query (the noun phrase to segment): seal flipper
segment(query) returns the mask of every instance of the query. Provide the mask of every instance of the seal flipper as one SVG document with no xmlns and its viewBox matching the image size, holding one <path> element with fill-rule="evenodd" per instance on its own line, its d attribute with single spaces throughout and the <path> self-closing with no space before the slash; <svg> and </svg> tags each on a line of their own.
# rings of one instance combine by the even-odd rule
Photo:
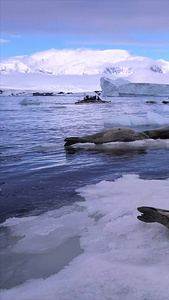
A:
<svg viewBox="0 0 169 300">
<path fill-rule="evenodd" d="M 150 223 L 157 222 L 158 217 L 157 219 L 157 217 L 158 213 L 156 209 L 152 207 L 146 207 L 142 206 L 144 207 L 138 207 L 137 210 L 142 213 L 140 217 L 139 215 L 137 218 L 142 221 L 145 222 Z"/>
<path fill-rule="evenodd" d="M 137 216 L 137 218 L 141 221 L 148 223 L 151 223 L 156 222 L 161 224 L 169 228 L 169 216 L 166 215 L 161 212 L 162 210 L 161 211 L 153 207 L 148 207 L 144 206 L 142 207 L 138 207 L 137 210 L 142 213 L 141 216 Z"/>
</svg>

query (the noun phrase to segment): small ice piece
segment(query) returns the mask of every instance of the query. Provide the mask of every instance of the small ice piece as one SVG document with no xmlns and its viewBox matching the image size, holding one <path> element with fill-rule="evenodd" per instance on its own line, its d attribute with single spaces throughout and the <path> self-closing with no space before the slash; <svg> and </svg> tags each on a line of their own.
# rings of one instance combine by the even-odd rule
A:
<svg viewBox="0 0 169 300">
<path fill-rule="evenodd" d="M 29 105 L 39 105 L 40 103 L 41 102 L 37 99 L 33 99 L 25 98 L 18 104 L 22 105 L 26 105 L 24 106 Z"/>
</svg>

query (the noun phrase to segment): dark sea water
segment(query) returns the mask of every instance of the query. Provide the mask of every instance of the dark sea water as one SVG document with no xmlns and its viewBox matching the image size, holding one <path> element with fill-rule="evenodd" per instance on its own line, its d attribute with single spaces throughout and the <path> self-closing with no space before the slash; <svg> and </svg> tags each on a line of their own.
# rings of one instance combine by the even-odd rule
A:
<svg viewBox="0 0 169 300">
<path fill-rule="evenodd" d="M 98 182 L 102 180 L 113 180 L 123 174 L 130 173 L 138 174 L 144 178 L 169 178 L 169 149 L 165 146 L 158 149 L 153 148 L 135 147 L 115 149 L 91 147 L 73 147 L 69 149 L 64 149 L 64 138 L 71 136 L 80 136 L 94 133 L 117 126 L 125 126 L 140 130 L 165 126 L 169 121 L 169 106 L 161 104 L 163 98 L 151 98 L 159 103 L 155 105 L 146 104 L 146 97 L 120 98 L 107 98 L 112 102 L 107 104 L 91 104 L 75 105 L 74 102 L 82 98 L 74 95 L 68 96 L 44 97 L 29 97 L 25 100 L 21 97 L 0 97 L 0 104 L 1 117 L 0 122 L 0 162 L 1 166 L 0 185 L 1 190 L 0 203 L 0 223 L 9 217 L 33 215 L 58 208 L 64 205 L 69 205 L 78 199 L 75 189 L 85 185 Z"/>
<path fill-rule="evenodd" d="M 72 287 L 65 293 L 64 279 L 59 282 L 63 287 L 56 284 L 58 276 L 62 276 L 62 270 L 67 271 L 67 283 L 71 285 L 69 269 L 64 269 L 79 255 L 81 259 L 77 267 L 79 269 L 88 252 L 83 239 L 87 238 L 87 245 L 91 245 L 90 235 L 93 231 L 92 243 L 94 239 L 94 253 L 97 254 L 97 243 L 100 239 L 101 254 L 107 248 L 110 242 L 114 245 L 111 239 L 113 232 L 109 228 L 113 219 L 126 213 L 130 215 L 131 225 L 127 225 L 125 235 L 120 233 L 124 231 L 124 227 L 119 227 L 119 241 L 117 240 L 117 246 L 128 239 L 127 237 L 133 230 L 132 222 L 137 218 L 132 216 L 138 204 L 144 206 L 144 198 L 132 203 L 133 212 L 131 214 L 130 199 L 134 197 L 131 192 L 141 193 L 148 198 L 158 204 L 161 200 L 154 197 L 164 183 L 163 203 L 168 195 L 168 181 L 163 180 L 169 178 L 169 140 L 148 140 L 129 143 L 111 143 L 102 145 L 80 144 L 68 148 L 64 148 L 64 138 L 72 136 L 81 136 L 91 134 L 118 126 L 129 127 L 138 130 L 157 128 L 169 125 L 169 105 L 162 104 L 163 98 L 150 98 L 141 97 L 125 98 L 115 97 L 106 99 L 112 103 L 75 105 L 75 101 L 82 99 L 83 95 L 79 96 L 74 94 L 69 96 L 35 97 L 0 97 L 0 190 L 0 286 L 3 290 L 2 294 L 3 300 L 29 300 L 42 299 L 42 294 L 45 300 L 75 299 L 73 295 L 76 288 L 83 280 L 72 282 Z M 95 231 L 99 225 L 99 220 L 107 204 L 112 212 L 113 202 L 118 200 L 118 215 L 113 216 L 102 223 L 106 227 L 95 237 Z M 138 175 L 143 179 L 158 179 L 158 188 L 155 194 L 151 190 L 151 180 L 142 184 L 149 195 L 141 189 L 142 183 L 136 178 L 134 174 Z M 76 190 L 85 186 L 89 187 L 88 198 L 81 196 Z M 130 178 L 120 184 L 120 188 L 117 188 L 116 179 L 128 174 L 133 174 Z M 76 299 L 90 299 L 82 297 L 88 293 L 82 286 L 79 290 L 82 298 L 76 297 Z M 89 207 L 87 211 L 77 203 L 85 203 L 89 197 Z M 147 104 L 146 100 L 154 100 L 159 103 L 155 105 Z M 140 235 L 140 229 L 134 224 L 137 230 L 135 236 Z M 89 256 L 88 270 L 90 274 L 90 254 Z M 136 244 L 135 258 L 137 258 L 138 249 Z M 111 294 L 106 287 L 104 294 Z M 110 192 L 106 190 L 107 183 L 110 187 Z M 138 280 L 138 289 L 143 284 Z M 95 217 L 95 206 L 99 205 Z M 43 290 L 47 281 L 48 289 Z M 143 243 L 141 237 L 139 250 Z M 112 285 L 109 277 L 108 287 Z M 70 274 L 76 274 L 73 268 Z M 57 298 L 59 289 L 61 298 Z M 111 236 L 107 237 L 107 229 Z M 125 193 L 131 183 L 131 188 Z M 94 210 L 94 216 L 89 212 Z M 93 196 L 95 203 L 92 207 Z M 145 240 L 144 247 L 148 244 Z M 103 200 L 105 193 L 107 198 Z M 115 179 L 115 189 L 113 183 Z M 96 184 L 101 182 L 101 186 Z M 150 299 L 155 299 L 153 295 Z M 71 291 L 72 295 L 68 298 Z"/>
</svg>

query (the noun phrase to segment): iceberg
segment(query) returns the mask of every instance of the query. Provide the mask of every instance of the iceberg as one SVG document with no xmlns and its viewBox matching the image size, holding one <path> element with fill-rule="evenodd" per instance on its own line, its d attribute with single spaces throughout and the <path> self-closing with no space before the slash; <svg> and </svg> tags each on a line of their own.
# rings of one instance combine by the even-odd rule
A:
<svg viewBox="0 0 169 300">
<path fill-rule="evenodd" d="M 169 95 L 169 84 L 146 83 L 132 83 L 127 80 L 122 79 L 113 80 L 109 78 L 105 77 L 101 77 L 100 82 L 101 87 L 102 91 L 102 95 L 103 97 L 124 96 L 164 96 L 168 97 Z"/>
</svg>

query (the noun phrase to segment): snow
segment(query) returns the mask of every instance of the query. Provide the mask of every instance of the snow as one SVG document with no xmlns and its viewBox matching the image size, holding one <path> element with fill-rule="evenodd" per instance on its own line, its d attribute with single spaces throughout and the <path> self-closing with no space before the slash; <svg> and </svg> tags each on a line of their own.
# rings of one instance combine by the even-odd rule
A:
<svg viewBox="0 0 169 300">
<path fill-rule="evenodd" d="M 59 91 L 68 92 L 86 92 L 90 91 L 92 92 L 95 90 L 100 90 L 100 75 L 86 75 L 88 76 L 80 75 L 52 75 L 32 73 L 25 74 L 20 73 L 16 74 L 11 74 L 1 75 L 1 89 L 9 90 L 12 89 L 20 91 L 42 91 L 61 92 Z"/>
<path fill-rule="evenodd" d="M 18 56 L 3 60 L 2 59 L 1 66 L 1 73 L 13 73 L 17 72 L 30 73 L 35 73 L 39 72 L 58 75 L 70 75 L 74 74 L 79 75 L 88 74 L 86 75 L 105 73 L 113 73 L 118 74 L 119 72 L 125 75 L 129 75 L 136 69 L 140 68 L 146 70 L 151 70 L 150 74 L 151 73 L 165 73 L 169 71 L 169 64 L 167 61 L 161 60 L 154 61 L 150 58 L 142 57 L 131 55 L 128 51 L 119 49 L 101 50 L 83 49 L 66 49 L 62 50 L 52 49 L 50 50 L 36 53 L 30 56 Z"/>
<path fill-rule="evenodd" d="M 2 61 L 1 66 L 1 71 L 5 73 L 14 72 L 18 72 L 18 65 L 21 71 L 20 67 L 22 64 L 22 71 L 24 72 L 23 64 L 25 66 L 25 70 L 27 69 L 29 70 L 25 72 L 37 72 L 49 73 L 57 75 L 70 75 L 75 74 L 79 75 L 88 74 L 98 74 L 102 71 L 105 64 L 112 62 L 116 63 L 120 60 L 124 61 L 129 55 L 128 51 L 122 50 L 105 50 L 103 51 L 86 49 L 68 50 L 60 50 L 52 49 L 47 51 L 35 53 L 35 54 L 31 56 L 27 56 L 13 57 Z"/>
<path fill-rule="evenodd" d="M 67 92 L 71 91 L 76 92 L 100 90 L 100 78 L 105 76 L 113 80 L 121 79 L 125 79 L 133 83 L 150 83 L 167 84 L 169 81 L 169 62 L 162 60 L 163 59 L 155 61 L 149 58 L 131 55 L 128 51 L 119 49 L 101 50 L 84 49 L 68 50 L 60 50 L 52 49 L 47 51 L 36 53 L 31 56 L 19 56 L 10 58 L 5 60 L 1 60 L 1 65 L 0 69 L 1 77 L 1 89 L 10 88 L 26 90 L 32 89 L 56 91 L 63 91 Z"/>
<path fill-rule="evenodd" d="M 37 253 L 49 253 L 71 237 L 80 237 L 80 246 L 83 251 L 59 272 L 45 278 L 32 279 L 22 284 L 8 290 L 2 290 L 1 300 L 57 300 L 71 300 L 75 299 L 84 300 L 111 300 L 129 300 L 133 299 L 168 300 L 168 290 L 169 238 L 169 230 L 160 224 L 148 224 L 140 222 L 137 218 L 138 212 L 136 207 L 145 205 L 168 209 L 169 180 L 144 180 L 133 174 L 124 176 L 112 182 L 102 181 L 94 185 L 88 185 L 76 191 L 86 200 L 77 203 L 72 206 L 53 211 L 34 217 L 8 219 L 3 225 L 9 228 L 13 237 L 22 237 L 22 239 L 16 238 L 14 243 L 7 249 L 11 255 L 29 253 L 31 257 Z M 21 256 L 20 264 L 24 266 L 25 262 Z M 12 265 L 15 260 L 11 260 Z"/>
<path fill-rule="evenodd" d="M 124 80 L 119 82 L 119 80 L 111 80 L 110 78 L 102 77 L 101 76 L 100 82 L 102 90 L 102 95 L 103 97 L 122 96 L 140 96 L 169 96 L 169 84 L 165 84 L 147 83 L 139 82 L 135 83 L 131 83 L 128 81 Z"/>
</svg>

